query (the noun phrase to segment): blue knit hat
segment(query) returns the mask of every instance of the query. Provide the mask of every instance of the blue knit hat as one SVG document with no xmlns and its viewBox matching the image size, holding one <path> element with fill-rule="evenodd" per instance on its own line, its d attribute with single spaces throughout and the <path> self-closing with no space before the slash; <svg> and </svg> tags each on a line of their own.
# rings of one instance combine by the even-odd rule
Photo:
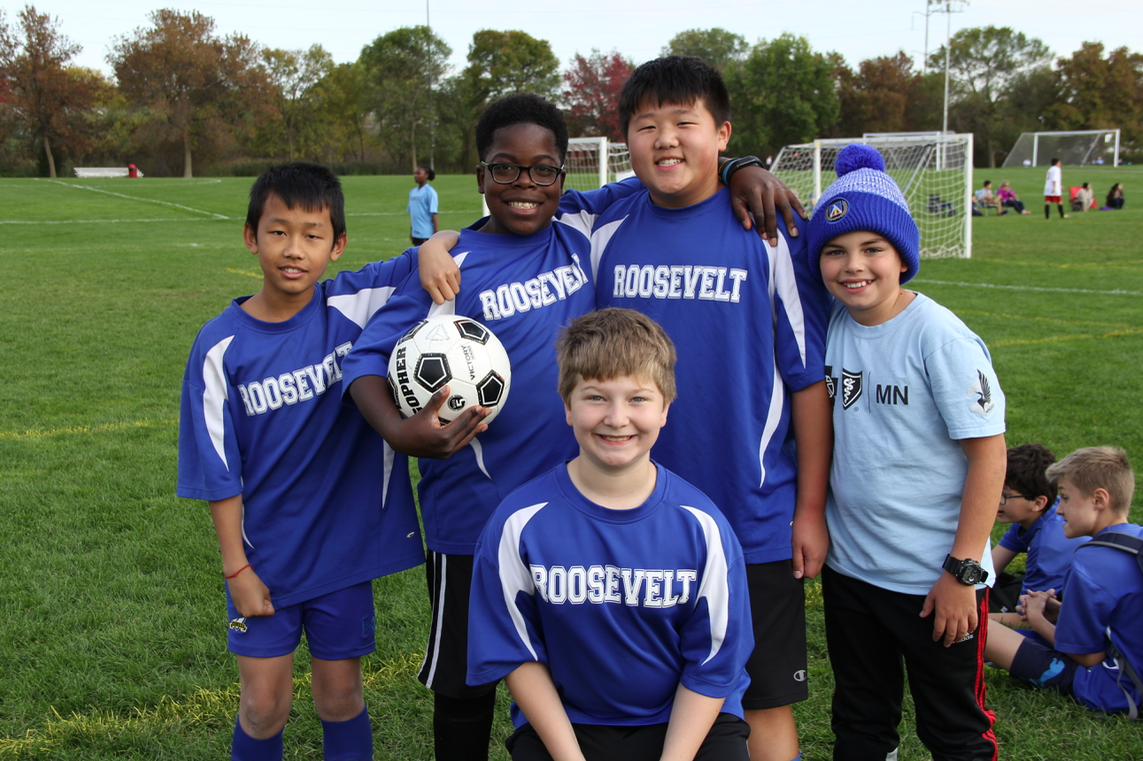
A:
<svg viewBox="0 0 1143 761">
<path fill-rule="evenodd" d="M 901 283 L 909 282 L 919 271 L 919 230 L 909 211 L 908 205 L 899 187 L 885 171 L 885 162 L 877 150 L 865 144 L 851 144 L 842 149 L 837 156 L 835 167 L 838 178 L 819 198 L 808 226 L 808 248 L 810 267 L 820 275 L 820 254 L 824 245 L 836 237 L 855 231 L 870 231 L 881 235 L 894 246 L 907 268 L 901 275 Z"/>
</svg>

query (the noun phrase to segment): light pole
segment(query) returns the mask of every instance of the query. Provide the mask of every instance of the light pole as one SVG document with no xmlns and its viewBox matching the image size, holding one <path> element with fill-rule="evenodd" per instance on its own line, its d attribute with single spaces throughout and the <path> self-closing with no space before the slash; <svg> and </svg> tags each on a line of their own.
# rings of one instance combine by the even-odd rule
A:
<svg viewBox="0 0 1143 761">
<path fill-rule="evenodd" d="M 429 112 L 430 154 L 429 166 L 435 173 L 435 144 L 434 121 L 433 98 L 433 73 L 431 59 L 432 34 L 430 16 L 430 0 L 426 0 L 426 25 L 429 31 L 430 36 L 429 40 L 430 52 L 428 100 Z"/>
</svg>

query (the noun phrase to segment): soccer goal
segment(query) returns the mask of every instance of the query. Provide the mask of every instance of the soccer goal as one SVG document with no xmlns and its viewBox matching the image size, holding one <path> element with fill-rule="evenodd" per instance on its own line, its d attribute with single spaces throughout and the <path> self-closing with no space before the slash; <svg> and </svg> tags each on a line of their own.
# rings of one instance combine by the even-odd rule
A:
<svg viewBox="0 0 1143 761">
<path fill-rule="evenodd" d="M 1004 168 L 1021 167 L 1048 166 L 1053 158 L 1060 158 L 1062 165 L 1102 165 L 1119 166 L 1120 129 L 1103 130 L 1062 131 L 1022 133 L 1003 163 Z"/>
<path fill-rule="evenodd" d="M 570 139 L 565 163 L 567 170 L 564 186 L 568 189 L 587 190 L 601 187 L 609 182 L 620 180 L 633 175 L 628 148 L 625 143 L 610 142 L 606 137 L 584 137 Z"/>
<path fill-rule="evenodd" d="M 887 171 L 901 188 L 921 234 L 921 255 L 930 258 L 952 257 L 967 258 L 971 256 L 971 201 L 973 186 L 973 134 L 911 133 L 867 134 L 859 138 L 825 139 L 804 144 L 783 146 L 771 168 L 772 172 L 798 194 L 807 210 L 811 211 L 822 192 L 835 179 L 834 166 L 839 151 L 848 144 L 863 143 L 876 148 L 885 159 Z"/>
</svg>

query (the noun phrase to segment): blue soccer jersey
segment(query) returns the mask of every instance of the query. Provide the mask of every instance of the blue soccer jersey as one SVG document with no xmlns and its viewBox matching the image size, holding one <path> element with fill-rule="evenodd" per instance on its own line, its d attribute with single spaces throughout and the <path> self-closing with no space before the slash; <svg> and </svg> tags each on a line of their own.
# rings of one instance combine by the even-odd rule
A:
<svg viewBox="0 0 1143 761">
<path fill-rule="evenodd" d="M 382 312 L 369 325 L 344 364 L 344 394 L 355 379 L 368 375 L 388 377 L 388 359 L 397 340 L 415 323 L 431 314 L 452 313 L 470 317 L 488 326 L 503 343 L 512 365 L 511 392 L 504 407 L 486 432 L 446 460 L 420 459 L 421 480 L 418 487 L 427 543 L 433 551 L 451 554 L 472 554 L 481 530 L 497 504 L 514 489 L 577 453 L 576 442 L 565 420 L 563 404 L 557 390 L 558 371 L 554 345 L 559 328 L 593 308 L 595 297 L 588 269 L 590 246 L 582 218 L 568 215 L 568 223 L 557 223 L 531 236 L 488 234 L 466 228 L 452 252 L 463 276 L 463 289 L 455 300 L 438 307 L 422 289 L 417 272 L 412 272 Z"/>
<path fill-rule="evenodd" d="M 868 327 L 855 322 L 841 303 L 833 305 L 826 358 L 833 409 L 835 443 L 826 513 L 831 542 L 826 563 L 835 571 L 890 591 L 925 596 L 940 575 L 957 530 L 969 462 L 958 440 L 1004 434 L 1005 401 L 985 344 L 948 310 L 919 293 L 904 311 L 884 323 Z M 984 546 L 981 564 L 994 582 L 991 554 Z"/>
<path fill-rule="evenodd" d="M 1082 547 L 1075 552 L 1064 588 L 1064 595 L 1055 632 L 1055 649 L 1061 653 L 1088 654 L 1107 651 L 1106 638 L 1108 631 L 1116 648 L 1138 674 L 1143 674 L 1143 577 L 1135 555 L 1113 548 L 1093 546 Z M 1143 697 L 1134 687 L 1129 677 L 1111 656 L 1092 668 L 1077 668 L 1073 682 L 1073 695 L 1088 708 L 1117 712 L 1127 711 L 1128 706 L 1123 689 L 1129 690 L 1136 705 L 1143 703 Z M 1119 524 L 1108 527 L 1094 537 L 1098 541 L 1103 533 L 1117 532 L 1143 537 L 1143 525 Z"/>
<path fill-rule="evenodd" d="M 652 454 L 658 462 L 700 488 L 726 515 L 743 546 L 748 563 L 763 563 L 791 559 L 791 523 L 795 506 L 796 466 L 792 435 L 790 392 L 801 390 L 825 378 L 823 358 L 829 299 L 819 276 L 809 270 L 802 237 L 790 239 L 780 221 L 780 245 L 774 250 L 753 231 L 745 231 L 733 214 L 726 189 L 694 206 L 674 210 L 655 206 L 646 191 L 615 202 L 597 218 L 593 235 L 593 259 L 598 307 L 628 307 L 643 312 L 661 324 L 675 344 L 679 356 L 676 370 L 678 397 Z"/>
<path fill-rule="evenodd" d="M 1064 519 L 1057 511 L 1058 499 L 1027 529 L 1017 523 L 1012 525 L 999 541 L 1000 546 L 1017 553 L 1027 553 L 1025 575 L 1021 592 L 1054 590 L 1062 596 L 1063 584 L 1074 553 L 1077 547 L 1088 541 L 1090 537 L 1067 538 L 1063 533 Z"/>
<path fill-rule="evenodd" d="M 721 710 L 742 717 L 741 697 L 749 680 L 743 669 L 753 647 L 744 563 L 741 550 L 727 521 L 700 491 L 660 466 L 654 491 L 644 504 L 631 510 L 611 510 L 595 504 L 577 492 L 564 463 L 514 492 L 498 508 L 482 534 L 475 560 L 469 623 L 469 684 L 494 682 L 527 662 L 541 662 L 548 667 L 572 723 L 603 725 L 644 725 L 668 722 L 678 684 L 706 696 L 726 699 Z M 517 728 L 527 721 L 514 704 L 511 715 Z"/>
<path fill-rule="evenodd" d="M 406 458 L 393 452 L 356 411 L 341 404 L 342 366 L 368 320 L 390 298 L 394 282 L 409 272 L 409 256 L 387 262 L 370 264 L 358 272 L 344 272 L 319 284 L 311 302 L 290 320 L 275 323 L 257 320 L 242 310 L 240 298 L 202 328 L 192 347 L 182 387 L 177 495 L 212 502 L 242 494 L 244 551 L 279 608 L 297 603 L 424 562 Z"/>
</svg>

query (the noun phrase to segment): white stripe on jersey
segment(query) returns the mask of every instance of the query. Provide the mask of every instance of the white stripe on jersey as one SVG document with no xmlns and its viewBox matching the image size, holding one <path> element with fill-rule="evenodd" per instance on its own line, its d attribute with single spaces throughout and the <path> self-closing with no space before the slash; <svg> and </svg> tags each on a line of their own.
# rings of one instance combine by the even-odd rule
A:
<svg viewBox="0 0 1143 761">
<path fill-rule="evenodd" d="M 776 289 L 798 346 L 803 368 L 807 361 L 807 341 L 805 319 L 801 300 L 798 290 L 793 263 L 788 243 L 785 237 L 779 233 L 779 246 L 775 249 L 769 249 L 771 265 L 771 302 L 772 306 L 776 303 L 773 297 Z"/>
<path fill-rule="evenodd" d="M 590 234 L 591 248 L 591 259 L 592 281 L 598 289 L 598 268 L 603 253 L 612 238 L 622 224 L 626 221 L 627 216 L 606 224 L 595 230 Z"/>
<path fill-rule="evenodd" d="M 355 293 L 332 296 L 327 297 L 327 306 L 336 310 L 358 326 L 363 329 L 368 321 L 389 299 L 395 290 L 391 285 L 386 287 L 361 289 Z"/>
<path fill-rule="evenodd" d="M 229 467 L 225 451 L 225 425 L 224 412 L 228 398 L 228 389 L 223 360 L 225 353 L 235 336 L 231 335 L 215 344 L 207 353 L 204 360 L 202 375 L 204 383 L 203 402 L 205 424 L 213 446 L 228 471 Z"/>
<path fill-rule="evenodd" d="M 679 506 L 693 515 L 703 530 L 706 543 L 707 559 L 703 574 L 703 580 L 695 602 L 705 596 L 708 601 L 708 613 L 711 629 L 711 652 L 703 662 L 707 663 L 717 655 L 726 637 L 729 619 L 729 605 L 728 566 L 718 525 L 712 516 L 695 508 L 684 505 Z"/>
<path fill-rule="evenodd" d="M 539 659 L 528 636 L 524 618 L 517 606 L 516 599 L 517 594 L 522 591 L 534 596 L 536 590 L 530 569 L 522 562 L 520 555 L 520 538 L 523 530 L 527 524 L 549 502 L 545 502 L 523 508 L 513 513 L 504 524 L 497 550 L 500 582 L 506 606 L 520 640 L 528 649 L 535 661 Z"/>
<path fill-rule="evenodd" d="M 764 460 L 765 454 L 778 427 L 784 407 L 785 385 L 776 362 L 773 368 L 772 388 L 762 435 L 759 445 L 758 459 L 760 474 L 759 486 L 764 485 L 766 478 L 766 468 Z"/>
</svg>

